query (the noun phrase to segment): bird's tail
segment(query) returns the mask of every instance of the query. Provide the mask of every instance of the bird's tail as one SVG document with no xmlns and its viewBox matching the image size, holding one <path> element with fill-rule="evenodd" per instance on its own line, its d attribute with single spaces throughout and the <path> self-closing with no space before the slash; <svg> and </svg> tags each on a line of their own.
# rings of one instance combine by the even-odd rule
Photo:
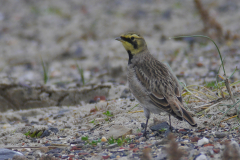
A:
<svg viewBox="0 0 240 160">
<path fill-rule="evenodd" d="M 197 124 L 194 119 L 190 114 L 187 110 L 186 112 L 186 109 L 182 107 L 183 118 L 192 126 L 195 127 L 197 127 Z"/>
<path fill-rule="evenodd" d="M 167 102 L 169 103 L 171 108 L 173 112 L 172 115 L 173 115 L 177 118 L 181 120 L 185 119 L 191 126 L 196 127 L 197 127 L 197 124 L 194 119 L 188 111 L 184 108 L 182 103 L 178 100 L 176 99 L 178 98 L 173 98 L 175 99 L 171 99 Z"/>
</svg>

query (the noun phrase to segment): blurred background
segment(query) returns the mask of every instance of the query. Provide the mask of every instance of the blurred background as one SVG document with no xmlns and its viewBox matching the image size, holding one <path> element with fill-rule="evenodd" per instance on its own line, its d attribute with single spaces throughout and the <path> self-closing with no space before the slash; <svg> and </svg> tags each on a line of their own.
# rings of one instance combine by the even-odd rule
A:
<svg viewBox="0 0 240 160">
<path fill-rule="evenodd" d="M 128 55 L 121 44 L 113 39 L 121 34 L 130 31 L 134 31 L 139 33 L 146 39 L 150 52 L 159 60 L 168 63 L 180 80 L 188 84 L 203 84 L 214 80 L 218 72 L 221 63 L 216 49 L 212 42 L 203 38 L 189 38 L 169 40 L 169 37 L 184 35 L 202 34 L 212 37 L 217 43 L 225 60 L 225 67 L 229 76 L 237 66 L 240 68 L 240 51 L 239 47 L 240 21 L 240 0 L 181 0 L 177 1 L 173 0 L 77 0 L 0 0 L 0 78 L 3 83 L 46 84 L 56 84 L 61 87 L 72 86 L 82 86 L 84 77 L 84 84 L 93 84 L 107 82 L 126 84 L 126 72 Z M 232 78 L 233 81 L 239 78 L 239 71 L 237 71 Z M 44 80 L 44 73 L 47 74 L 47 79 Z"/>
</svg>

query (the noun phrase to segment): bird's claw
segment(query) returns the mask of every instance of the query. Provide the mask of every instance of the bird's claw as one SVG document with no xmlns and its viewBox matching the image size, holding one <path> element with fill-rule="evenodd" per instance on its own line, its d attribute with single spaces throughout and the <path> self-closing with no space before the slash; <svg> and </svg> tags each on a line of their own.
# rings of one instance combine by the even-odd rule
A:
<svg viewBox="0 0 240 160">
<path fill-rule="evenodd" d="M 147 140 L 148 139 L 147 134 L 145 131 L 143 134 L 143 138 L 144 136 Z"/>
</svg>

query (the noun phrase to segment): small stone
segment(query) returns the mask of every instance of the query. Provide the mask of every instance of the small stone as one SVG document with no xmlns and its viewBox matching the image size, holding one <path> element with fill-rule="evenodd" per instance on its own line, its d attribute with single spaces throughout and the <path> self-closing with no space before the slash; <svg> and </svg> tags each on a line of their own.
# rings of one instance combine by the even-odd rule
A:
<svg viewBox="0 0 240 160">
<path fill-rule="evenodd" d="M 106 99 L 106 97 L 104 96 L 95 96 L 94 99 L 96 101 L 105 101 Z"/>
<path fill-rule="evenodd" d="M 84 156 L 90 154 L 85 152 L 81 152 L 77 154 L 79 155 L 83 155 Z"/>
<path fill-rule="evenodd" d="M 187 136 L 183 136 L 182 139 L 189 139 L 189 138 L 188 134 Z"/>
<path fill-rule="evenodd" d="M 134 147 L 133 152 L 137 152 L 139 149 L 140 148 L 135 148 Z"/>
<path fill-rule="evenodd" d="M 25 156 L 22 154 L 22 153 L 14 151 L 7 149 L 0 149 L 0 156 L 1 158 L 0 159 L 11 159 L 15 156 L 16 158 L 15 154 L 16 155 L 23 157 Z"/>
<path fill-rule="evenodd" d="M 117 147 L 119 145 L 116 143 L 112 144 L 111 143 L 108 147 L 109 149 Z"/>
<path fill-rule="evenodd" d="M 185 135 L 186 134 L 190 131 L 186 129 L 179 129 L 178 132 Z"/>
<path fill-rule="evenodd" d="M 48 152 L 49 150 L 49 148 L 47 147 L 40 147 L 39 150 L 44 153 Z"/>
<path fill-rule="evenodd" d="M 116 139 L 120 137 L 125 136 L 132 133 L 132 129 L 130 129 L 124 126 L 120 125 L 113 125 L 109 130 L 109 131 L 106 136 L 106 138 L 114 137 L 112 138 Z"/>
<path fill-rule="evenodd" d="M 70 130 L 71 126 L 70 125 L 66 125 L 65 128 L 69 128 Z"/>
<path fill-rule="evenodd" d="M 167 153 L 162 153 L 158 155 L 156 159 L 162 159 L 160 160 L 164 159 L 167 159 Z"/>
<path fill-rule="evenodd" d="M 199 146 L 203 146 L 201 145 L 209 143 L 209 140 L 208 139 L 204 137 L 204 139 L 203 137 L 200 141 L 199 139 L 197 145 Z"/>
<path fill-rule="evenodd" d="M 107 142 L 107 138 L 106 137 L 102 137 L 101 140 L 101 142 Z"/>
<path fill-rule="evenodd" d="M 130 90 L 126 88 L 127 89 L 124 89 L 120 96 L 120 98 L 126 98 L 130 96 L 131 94 Z"/>
<path fill-rule="evenodd" d="M 6 129 L 11 127 L 11 125 L 10 124 L 6 124 L 1 128 Z"/>
<path fill-rule="evenodd" d="M 51 133 L 52 132 L 56 134 L 59 130 L 56 128 L 51 127 L 49 128 L 43 132 L 43 134 L 39 137 L 41 138 L 49 136 Z"/>
<path fill-rule="evenodd" d="M 113 154 L 111 156 L 110 154 L 110 159 L 113 159 L 117 157 L 115 156 L 117 155 Z"/>
<path fill-rule="evenodd" d="M 157 124 L 150 127 L 150 128 L 153 132 L 156 131 L 161 131 L 161 132 L 166 130 L 169 129 L 170 126 L 169 125 L 167 122 L 163 122 L 158 124 Z"/>
<path fill-rule="evenodd" d="M 136 98 L 132 97 L 131 96 L 130 101 L 134 101 L 135 99 Z"/>
<path fill-rule="evenodd" d="M 224 132 L 216 132 L 215 135 L 217 138 L 223 138 L 228 135 Z"/>
<path fill-rule="evenodd" d="M 71 157 L 69 158 L 74 158 L 76 156 L 72 154 L 67 156 Z"/>
<path fill-rule="evenodd" d="M 194 159 L 197 160 L 207 160 L 209 159 L 205 156 L 207 155 L 201 154 L 199 156 Z"/>
<path fill-rule="evenodd" d="M 204 143 L 203 147 L 214 146 L 213 144 L 209 143 L 205 144 Z"/>
<path fill-rule="evenodd" d="M 126 149 L 122 147 L 121 147 L 117 150 L 120 152 L 124 151 Z"/>
<path fill-rule="evenodd" d="M 213 149 L 214 154 L 215 153 L 219 153 L 220 151 L 220 149 Z"/>
<path fill-rule="evenodd" d="M 23 156 L 19 155 L 14 155 L 12 159 L 13 160 L 27 160 L 27 158 Z"/>
<path fill-rule="evenodd" d="M 135 144 L 130 144 L 129 146 L 130 148 L 134 148 L 135 146 Z"/>
<path fill-rule="evenodd" d="M 106 156 L 102 156 L 103 159 L 107 159 L 111 157 L 108 155 Z"/>
<path fill-rule="evenodd" d="M 126 138 L 134 139 L 136 136 L 134 135 L 127 135 Z"/>
<path fill-rule="evenodd" d="M 98 102 L 94 100 L 90 100 L 89 103 L 91 104 L 96 103 Z"/>
<path fill-rule="evenodd" d="M 76 146 L 74 146 L 71 148 L 71 152 L 73 150 L 80 150 L 83 149 Z"/>
</svg>

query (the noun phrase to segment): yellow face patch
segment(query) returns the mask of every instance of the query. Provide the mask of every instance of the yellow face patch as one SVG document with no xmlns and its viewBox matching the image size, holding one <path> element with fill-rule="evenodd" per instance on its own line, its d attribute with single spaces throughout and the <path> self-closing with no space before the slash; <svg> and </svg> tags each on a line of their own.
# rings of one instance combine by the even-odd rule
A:
<svg viewBox="0 0 240 160">
<path fill-rule="evenodd" d="M 123 34 L 119 37 L 115 40 L 117 40 L 121 41 L 124 47 L 129 53 L 130 50 L 131 54 L 135 54 L 139 53 L 143 50 L 146 45 L 145 41 L 139 34 L 133 33 L 126 33 L 128 34 Z"/>
</svg>

